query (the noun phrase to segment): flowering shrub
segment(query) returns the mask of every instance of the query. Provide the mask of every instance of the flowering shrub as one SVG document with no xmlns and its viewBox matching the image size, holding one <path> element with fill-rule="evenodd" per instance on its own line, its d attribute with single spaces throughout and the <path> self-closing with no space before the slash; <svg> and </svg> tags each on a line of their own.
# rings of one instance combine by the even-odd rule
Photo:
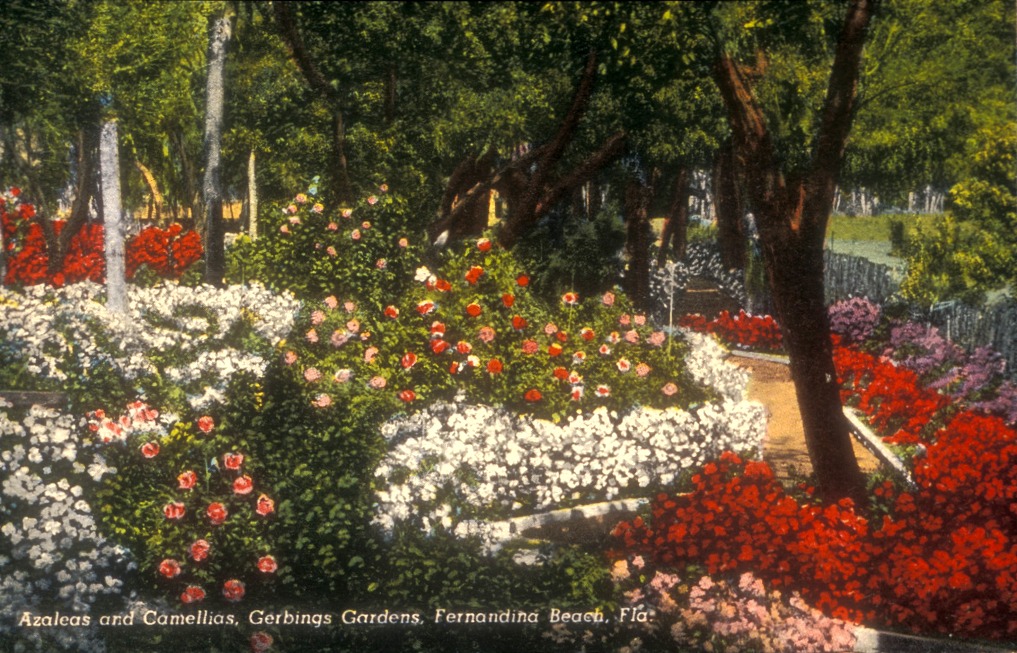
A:
<svg viewBox="0 0 1017 653">
<path fill-rule="evenodd" d="M 104 476 L 115 473 L 103 456 L 82 445 L 77 434 L 78 422 L 73 416 L 35 406 L 18 419 L 9 407 L 0 407 L 0 551 L 0 638 L 10 644 L 25 637 L 39 650 L 51 650 L 55 645 L 68 650 L 75 645 L 85 648 L 95 643 L 96 632 L 91 629 L 31 629 L 17 626 L 23 611 L 36 613 L 56 609 L 69 616 L 88 615 L 98 601 L 118 598 L 123 590 L 122 578 L 133 564 L 127 551 L 102 536 L 90 499 Z"/>
<path fill-rule="evenodd" d="M 828 308 L 831 332 L 838 335 L 845 344 L 852 344 L 861 343 L 867 340 L 872 336 L 880 322 L 882 312 L 880 305 L 866 298 L 858 297 L 853 297 L 848 299 L 836 302 Z"/>
<path fill-rule="evenodd" d="M 45 283 L 58 287 L 87 280 L 102 283 L 105 273 L 105 261 L 102 225 L 97 223 L 84 224 L 70 241 L 67 253 L 60 269 L 50 274 L 45 234 L 32 205 L 17 201 L 20 193 L 16 194 L 12 190 L 0 197 L 0 218 L 8 261 L 4 285 L 28 286 Z M 161 278 L 176 279 L 204 255 L 199 235 L 192 230 L 185 231 L 178 223 L 165 228 L 149 226 L 125 242 L 126 276 L 132 280 L 142 267 Z M 51 225 L 58 236 L 67 223 L 62 220 L 54 220 Z M 17 208 L 17 216 L 13 215 L 13 208 Z"/>
<path fill-rule="evenodd" d="M 717 318 L 710 320 L 701 315 L 696 314 L 684 316 L 679 322 L 680 326 L 701 332 L 714 334 L 727 344 L 742 349 L 770 351 L 782 351 L 782 336 L 779 326 L 770 315 L 760 316 L 750 315 L 741 310 L 737 316 L 731 316 L 728 311 L 722 311 Z"/>
<path fill-rule="evenodd" d="M 328 296 L 320 305 L 309 307 L 297 330 L 304 338 L 291 343 L 283 358 L 297 378 L 317 389 L 316 407 L 324 408 L 365 389 L 388 396 L 392 405 L 410 409 L 437 399 L 449 399 L 461 390 L 472 403 L 489 402 L 521 412 L 559 420 L 575 410 L 590 411 L 600 406 L 623 411 L 636 404 L 656 407 L 681 406 L 710 397 L 710 391 L 695 382 L 683 360 L 688 348 L 687 342 L 655 328 L 646 316 L 630 310 L 624 296 L 609 292 L 588 299 L 567 291 L 551 306 L 530 294 L 528 274 L 516 267 L 510 255 L 483 238 L 447 253 L 445 262 L 436 273 L 421 265 L 408 294 L 375 309 L 347 297 Z"/>
<path fill-rule="evenodd" d="M 205 414 L 192 423 L 179 422 L 136 400 L 120 416 L 109 416 L 101 409 L 88 414 L 88 427 L 100 451 L 117 467 L 118 472 L 105 478 L 97 496 L 102 505 L 104 528 L 122 538 L 138 558 L 143 581 L 177 598 L 184 605 L 242 601 L 249 592 L 271 585 L 281 561 L 265 536 L 268 521 L 274 518 L 275 501 L 259 475 L 257 464 Z"/>
<path fill-rule="evenodd" d="M 437 405 L 419 414 L 387 423 L 381 431 L 392 443 L 389 453 L 376 470 L 378 509 L 376 521 L 389 531 L 399 522 L 411 522 L 426 531 L 445 529 L 464 535 L 485 531 L 479 522 L 581 502 L 609 500 L 625 495 L 644 495 L 649 489 L 673 485 L 678 474 L 728 449 L 759 449 L 765 431 L 765 422 L 761 405 L 726 401 L 686 411 L 673 408 L 664 411 L 637 407 L 620 416 L 601 408 L 590 414 L 574 416 L 561 425 L 545 421 L 521 418 L 505 410 L 485 406 Z"/>
<path fill-rule="evenodd" d="M 104 288 L 89 282 L 54 290 L 39 286 L 24 289 L 24 294 L 0 288 L 0 359 L 12 367 L 20 366 L 33 376 L 60 382 L 65 390 L 77 388 L 92 405 L 118 398 L 125 402 L 137 395 L 136 386 L 165 402 L 173 401 L 175 410 L 183 410 L 185 397 L 195 409 L 224 401 L 226 385 L 240 373 L 261 376 L 276 344 L 289 332 L 297 305 L 291 297 L 275 295 L 258 286 L 218 289 L 207 286 L 192 289 L 169 283 L 151 288 L 129 287 L 129 312 L 126 320 L 112 319 L 99 300 Z"/>
<path fill-rule="evenodd" d="M 403 291 L 418 263 L 422 248 L 418 238 L 407 227 L 410 213 L 406 200 L 382 184 L 376 193 L 362 198 L 351 207 L 325 207 L 318 198 L 316 185 L 273 210 L 268 211 L 263 234 L 255 242 L 241 236 L 229 251 L 229 279 L 243 283 L 256 278 L 275 290 L 290 291 L 302 298 L 319 298 L 326 295 L 355 295 L 356 301 L 380 308 Z"/>
</svg>

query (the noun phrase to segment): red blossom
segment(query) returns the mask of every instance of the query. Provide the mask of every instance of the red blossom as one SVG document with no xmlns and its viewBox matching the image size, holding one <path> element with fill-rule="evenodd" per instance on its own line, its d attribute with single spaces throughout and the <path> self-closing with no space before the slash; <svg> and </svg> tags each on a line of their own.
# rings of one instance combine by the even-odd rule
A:
<svg viewBox="0 0 1017 653">
<path fill-rule="evenodd" d="M 188 604 L 201 601 L 205 599 L 206 595 L 205 591 L 201 587 L 193 585 L 189 585 L 181 595 L 180 599 L 183 603 Z"/>
<path fill-rule="evenodd" d="M 474 318 L 479 316 L 483 312 L 481 307 L 477 302 L 473 302 L 466 306 L 465 311 L 467 315 Z"/>
<path fill-rule="evenodd" d="M 503 370 L 503 365 L 500 360 L 496 359 L 492 359 L 487 363 L 486 370 L 491 374 L 500 374 Z"/>
<path fill-rule="evenodd" d="M 228 516 L 228 511 L 222 503 L 214 502 L 207 507 L 206 513 L 210 521 L 214 525 L 220 525 L 225 522 Z"/>
<path fill-rule="evenodd" d="M 235 479 L 233 483 L 233 490 L 235 494 L 242 495 L 250 494 L 253 490 L 253 481 L 250 476 L 244 475 Z"/>
<path fill-rule="evenodd" d="M 142 445 L 140 449 L 143 456 L 149 459 L 156 457 L 160 450 L 159 442 L 151 441 Z"/>
<path fill-rule="evenodd" d="M 179 502 L 172 502 L 165 505 L 163 509 L 164 516 L 168 519 L 173 520 L 177 520 L 182 519 L 186 512 L 186 509 L 183 503 Z"/>
<path fill-rule="evenodd" d="M 206 434 L 210 432 L 214 427 L 214 421 L 212 417 L 206 415 L 200 417 L 197 422 L 198 429 Z"/>
<path fill-rule="evenodd" d="M 158 570 L 160 574 L 166 578 L 174 578 L 181 574 L 181 568 L 179 564 L 175 559 L 168 558 L 161 561 Z"/>
<path fill-rule="evenodd" d="M 235 579 L 230 579 L 225 582 L 223 586 L 222 593 L 225 599 L 230 602 L 237 602 L 243 599 L 246 591 L 244 582 Z"/>
<path fill-rule="evenodd" d="M 528 389 L 524 395 L 524 399 L 528 402 L 532 403 L 539 402 L 542 398 L 542 394 L 536 389 Z"/>
<path fill-rule="evenodd" d="M 255 510 L 258 515 L 263 516 L 267 516 L 275 511 L 275 505 L 273 500 L 265 494 L 261 494 L 257 500 Z"/>
<path fill-rule="evenodd" d="M 413 402 L 416 398 L 414 391 L 408 389 L 404 389 L 398 393 L 398 398 L 405 403 L 409 403 Z"/>
</svg>

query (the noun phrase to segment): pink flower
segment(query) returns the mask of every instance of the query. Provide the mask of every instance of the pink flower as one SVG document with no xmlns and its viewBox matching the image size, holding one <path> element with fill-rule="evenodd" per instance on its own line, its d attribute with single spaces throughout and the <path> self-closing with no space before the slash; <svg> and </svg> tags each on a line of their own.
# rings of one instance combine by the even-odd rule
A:
<svg viewBox="0 0 1017 653">
<path fill-rule="evenodd" d="M 305 369 L 303 375 L 306 381 L 310 383 L 316 382 L 322 377 L 321 373 L 315 367 L 310 367 Z"/>
<path fill-rule="evenodd" d="M 290 232 L 288 225 L 284 224 L 282 226 L 281 224 L 279 231 L 284 234 L 289 234 Z"/>
<path fill-rule="evenodd" d="M 635 324 L 638 326 L 643 326 L 646 322 L 646 317 L 643 315 L 635 315 L 633 319 Z"/>
<path fill-rule="evenodd" d="M 244 461 L 244 455 L 239 453 L 229 453 L 223 455 L 223 464 L 226 469 L 233 470 L 235 471 L 240 469 Z"/>
<path fill-rule="evenodd" d="M 206 559 L 210 550 L 210 545 L 205 539 L 200 539 L 193 542 L 189 549 L 189 552 L 192 559 L 197 562 L 200 562 Z"/>
<path fill-rule="evenodd" d="M 257 566 L 258 570 L 264 573 L 274 573 L 278 568 L 278 563 L 272 555 L 261 556 L 257 562 Z"/>
<path fill-rule="evenodd" d="M 319 342 L 319 337 L 315 329 L 312 328 L 305 334 L 305 338 L 308 342 L 313 344 Z"/>
<path fill-rule="evenodd" d="M 312 212 L 317 213 L 321 213 L 325 210 L 323 204 L 319 203 L 315 203 L 312 207 Z"/>
<path fill-rule="evenodd" d="M 339 229 L 339 225 L 336 222 L 332 221 L 333 222 L 329 222 L 326 228 L 330 231 L 336 231 Z"/>
<path fill-rule="evenodd" d="M 380 376 L 374 376 L 369 380 L 368 384 L 370 388 L 375 389 L 382 389 L 386 387 L 387 381 L 384 377 Z"/>
<path fill-rule="evenodd" d="M 387 183 L 383 183 L 379 185 L 379 191 L 383 193 L 388 192 L 389 188 L 388 184 Z"/>
<path fill-rule="evenodd" d="M 600 346 L 599 350 L 598 350 L 601 355 L 606 356 L 610 355 L 611 353 L 611 348 L 606 344 L 604 344 Z"/>
<path fill-rule="evenodd" d="M 404 237 L 405 238 L 400 238 L 398 242 L 398 246 L 401 248 L 407 248 L 409 244 L 408 239 Z"/>
<path fill-rule="evenodd" d="M 266 516 L 274 512 L 274 501 L 266 495 L 262 494 L 258 498 L 255 509 L 256 513 L 261 516 Z"/>
<path fill-rule="evenodd" d="M 337 309 L 338 304 L 338 299 L 334 295 L 330 295 L 323 300 L 325 305 L 331 310 Z"/>
<path fill-rule="evenodd" d="M 672 382 L 666 383 L 661 390 L 664 395 L 669 396 L 673 396 L 678 391 L 678 387 Z"/>
<path fill-rule="evenodd" d="M 287 351 L 284 356 L 283 360 L 286 365 L 291 365 L 296 362 L 297 358 L 298 358 L 296 353 L 292 351 Z"/>
<path fill-rule="evenodd" d="M 222 592 L 227 601 L 234 602 L 240 601 L 245 596 L 245 586 L 243 582 L 236 579 L 230 579 L 225 582 L 223 588 Z"/>
<path fill-rule="evenodd" d="M 337 255 L 337 251 L 334 246 L 328 246 L 326 249 L 326 253 L 331 257 L 336 257 Z"/>
<path fill-rule="evenodd" d="M 318 395 L 312 402 L 315 407 L 322 408 L 326 408 L 332 404 L 332 398 L 327 394 L 323 393 Z"/>
<path fill-rule="evenodd" d="M 558 332 L 558 327 L 553 323 L 547 323 L 544 328 L 544 333 L 547 335 L 552 335 Z"/>
<path fill-rule="evenodd" d="M 235 479 L 233 483 L 233 490 L 235 494 L 242 495 L 250 494 L 253 490 L 253 481 L 250 476 L 244 475 Z"/>
<path fill-rule="evenodd" d="M 186 604 L 202 601 L 206 596 L 205 592 L 201 587 L 193 585 L 189 585 L 181 595 L 181 601 Z"/>
<path fill-rule="evenodd" d="M 344 309 L 347 313 L 351 313 L 356 310 L 356 306 L 354 302 L 350 301 L 347 301 L 343 303 Z"/>
<path fill-rule="evenodd" d="M 363 357 L 365 363 L 369 364 L 373 362 L 379 352 L 378 347 L 371 346 L 366 349 Z"/>
<path fill-rule="evenodd" d="M 210 521 L 214 525 L 220 525 L 225 522 L 228 515 L 228 512 L 225 506 L 221 503 L 217 502 L 213 502 L 207 508 L 206 513 Z"/>
<path fill-rule="evenodd" d="M 585 389 L 581 386 L 577 386 L 572 389 L 570 393 L 570 397 L 572 401 L 580 401 L 582 397 Z"/>
<path fill-rule="evenodd" d="M 187 490 L 194 488 L 198 480 L 196 473 L 190 470 L 182 473 L 177 477 L 178 483 L 178 489 Z"/>
<path fill-rule="evenodd" d="M 197 421 L 197 426 L 200 431 L 206 434 L 210 432 L 215 426 L 214 422 L 213 417 L 206 415 L 200 417 Z"/>
<path fill-rule="evenodd" d="M 346 329 L 351 333 L 355 334 L 359 332 L 361 325 L 358 319 L 350 319 L 346 324 Z"/>
<path fill-rule="evenodd" d="M 352 376 L 352 370 L 344 368 L 337 371 L 334 376 L 334 380 L 338 383 L 345 383 L 349 381 Z"/>
<path fill-rule="evenodd" d="M 347 343 L 350 337 L 348 333 L 339 330 L 335 330 L 330 337 L 330 343 L 333 347 L 337 348 L 341 347 Z"/>
<path fill-rule="evenodd" d="M 472 345 L 465 341 L 459 341 L 456 346 L 457 352 L 464 355 L 470 354 L 472 351 Z"/>
<path fill-rule="evenodd" d="M 179 502 L 172 502 L 165 505 L 163 509 L 164 515 L 167 519 L 174 520 L 182 519 L 186 512 L 186 509 L 183 503 Z"/>
<path fill-rule="evenodd" d="M 636 344 L 640 342 L 640 336 L 636 330 L 630 330 L 626 332 L 624 337 L 626 341 L 632 344 Z"/>
<path fill-rule="evenodd" d="M 141 446 L 141 452 L 144 457 L 149 459 L 153 458 L 158 455 L 160 448 L 158 442 L 152 441 L 146 443 Z"/>
<path fill-rule="evenodd" d="M 355 241 L 359 241 L 362 237 L 361 233 L 359 229 L 354 229 L 351 233 L 351 239 Z"/>
<path fill-rule="evenodd" d="M 378 198 L 376 196 L 372 195 L 367 198 L 367 202 L 368 204 L 373 206 L 374 205 L 378 202 Z"/>
<path fill-rule="evenodd" d="M 603 294 L 602 299 L 602 304 L 609 307 L 614 305 L 615 301 L 615 296 L 612 292 L 608 291 Z"/>
<path fill-rule="evenodd" d="M 573 292 L 566 292 L 562 297 L 562 302 L 567 306 L 573 306 L 578 304 L 579 298 L 577 293 Z"/>
<path fill-rule="evenodd" d="M 666 334 L 661 331 L 655 331 L 648 336 L 647 340 L 651 345 L 659 347 L 665 342 L 666 338 Z"/>
<path fill-rule="evenodd" d="M 270 634 L 263 631 L 259 631 L 251 635 L 250 640 L 250 649 L 252 653 L 265 653 L 271 648 L 274 643 L 274 639 Z"/>
<path fill-rule="evenodd" d="M 645 363 L 640 362 L 636 367 L 636 372 L 638 376 L 643 377 L 647 376 L 651 370 L 650 366 Z"/>
<path fill-rule="evenodd" d="M 289 223 L 293 225 L 300 225 L 301 221 L 299 217 L 295 216 L 288 218 Z"/>
<path fill-rule="evenodd" d="M 629 326 L 631 323 L 631 317 L 627 314 L 622 314 L 619 318 L 619 324 L 622 326 Z"/>
<path fill-rule="evenodd" d="M 539 349 L 539 345 L 535 341 L 531 340 L 527 340 L 522 343 L 522 349 L 523 353 L 528 354 L 535 354 Z"/>
<path fill-rule="evenodd" d="M 618 370 L 623 373 L 627 373 L 631 369 L 631 365 L 629 361 L 625 359 L 620 359 L 616 364 Z"/>
<path fill-rule="evenodd" d="M 301 204 L 306 203 L 308 200 L 307 196 L 303 193 L 299 193 L 295 196 L 294 200 L 296 203 Z"/>
<path fill-rule="evenodd" d="M 610 387 L 602 384 L 597 386 L 596 390 L 596 394 L 600 397 L 607 397 L 610 395 L 611 391 Z"/>
<path fill-rule="evenodd" d="M 341 213 L 341 217 L 348 219 L 352 217 L 353 212 L 352 209 L 342 209 Z"/>
<path fill-rule="evenodd" d="M 163 576 L 167 578 L 174 578 L 181 573 L 181 568 L 178 562 L 173 559 L 168 558 L 161 561 L 158 571 Z"/>
<path fill-rule="evenodd" d="M 377 269 L 382 270 L 386 269 L 387 265 L 387 263 L 386 259 L 382 258 L 377 260 L 375 265 Z"/>
<path fill-rule="evenodd" d="M 489 344 L 495 337 L 495 331 L 489 326 L 484 326 L 479 330 L 478 335 L 479 339 L 486 344 Z"/>
</svg>

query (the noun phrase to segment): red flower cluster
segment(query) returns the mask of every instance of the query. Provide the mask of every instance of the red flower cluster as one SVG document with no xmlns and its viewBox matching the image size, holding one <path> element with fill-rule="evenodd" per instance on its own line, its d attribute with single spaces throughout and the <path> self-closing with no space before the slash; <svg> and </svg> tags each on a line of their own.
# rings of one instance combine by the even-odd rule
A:
<svg viewBox="0 0 1017 653">
<path fill-rule="evenodd" d="M 651 525 L 639 518 L 619 525 L 615 532 L 627 550 L 652 556 L 657 562 L 672 565 L 695 562 L 705 565 L 710 574 L 751 571 L 775 585 L 800 591 L 810 602 L 834 617 L 873 624 L 981 638 L 1012 638 L 1017 632 L 1017 516 L 1011 508 L 1017 498 L 1017 472 L 1011 462 L 1017 457 L 1017 434 L 998 420 L 965 413 L 957 417 L 941 434 L 940 441 L 916 469 L 920 492 L 895 495 L 889 483 L 876 491 L 893 502 L 892 514 L 872 523 L 857 513 L 849 500 L 827 506 L 799 501 L 787 494 L 765 463 L 744 461 L 729 452 L 694 476 L 692 493 L 680 496 L 659 495 L 654 504 Z M 987 434 L 994 444 L 980 446 Z"/>
<path fill-rule="evenodd" d="M 743 349 L 777 351 L 782 349 L 782 336 L 779 326 L 772 316 L 749 315 L 742 309 L 737 316 L 733 316 L 727 311 L 722 311 L 715 320 L 710 320 L 699 314 L 686 315 L 680 320 L 679 325 L 695 331 L 714 334 L 730 345 Z"/>
<path fill-rule="evenodd" d="M 7 273 L 2 282 L 7 285 L 35 285 L 47 282 L 55 286 L 87 280 L 100 282 L 104 279 L 105 263 L 103 244 L 103 226 L 99 224 L 85 224 L 71 239 L 62 267 L 52 274 L 48 271 L 49 263 L 45 234 L 41 224 L 34 220 L 35 212 L 31 204 L 17 204 L 17 215 L 8 212 L 8 203 L 0 197 L 0 213 L 7 256 Z M 165 228 L 147 227 L 126 242 L 126 274 L 130 280 L 142 266 L 147 266 L 160 276 L 166 278 L 179 278 L 185 270 L 203 256 L 200 238 L 193 230 L 184 231 L 178 223 Z M 65 221 L 57 220 L 51 223 L 57 236 L 66 225 Z"/>
</svg>

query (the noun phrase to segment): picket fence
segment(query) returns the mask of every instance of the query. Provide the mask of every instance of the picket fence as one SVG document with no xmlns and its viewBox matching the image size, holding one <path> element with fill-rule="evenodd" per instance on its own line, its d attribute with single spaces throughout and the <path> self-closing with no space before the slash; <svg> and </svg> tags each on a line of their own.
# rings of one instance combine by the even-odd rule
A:
<svg viewBox="0 0 1017 653">
<path fill-rule="evenodd" d="M 1008 377 L 1017 378 L 1017 299 L 1009 298 L 981 307 L 971 307 L 955 301 L 939 303 L 929 309 L 911 309 L 913 319 L 934 325 L 949 339 L 969 350 L 984 346 L 989 346 L 1005 358 Z M 880 303 L 894 297 L 899 289 L 900 271 L 890 266 L 871 262 L 865 258 L 826 251 L 825 285 L 827 299 L 830 303 L 853 296 L 863 296 Z"/>
</svg>

